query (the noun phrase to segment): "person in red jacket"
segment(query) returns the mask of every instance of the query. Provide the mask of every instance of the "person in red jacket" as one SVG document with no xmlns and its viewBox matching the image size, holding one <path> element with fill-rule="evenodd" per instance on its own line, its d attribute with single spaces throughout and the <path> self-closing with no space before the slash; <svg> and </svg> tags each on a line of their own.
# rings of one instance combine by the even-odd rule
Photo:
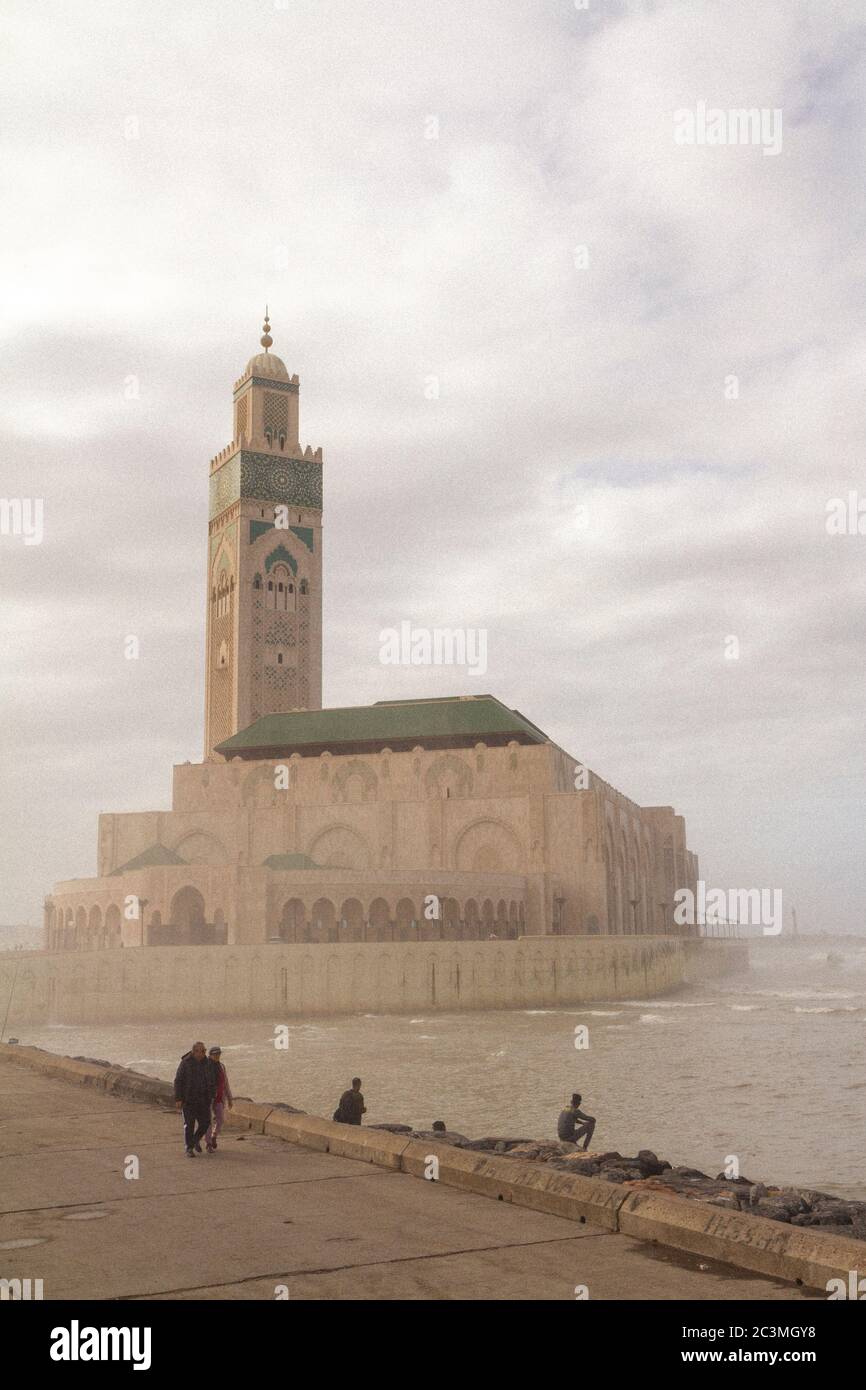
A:
<svg viewBox="0 0 866 1390">
<path fill-rule="evenodd" d="M 233 1108 L 233 1099 L 228 1080 L 226 1068 L 221 1061 L 221 1049 L 217 1046 L 212 1046 L 209 1051 L 209 1059 L 217 1073 L 216 1090 L 213 1103 L 213 1119 L 207 1133 L 206 1140 L 207 1151 L 211 1153 L 217 1150 L 217 1139 L 223 1124 L 226 1103 L 229 1109 Z"/>
</svg>

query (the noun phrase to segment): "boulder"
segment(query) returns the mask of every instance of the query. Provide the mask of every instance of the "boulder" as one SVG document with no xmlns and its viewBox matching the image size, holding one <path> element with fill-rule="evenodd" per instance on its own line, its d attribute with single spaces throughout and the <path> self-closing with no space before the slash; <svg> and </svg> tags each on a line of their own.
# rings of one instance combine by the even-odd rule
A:
<svg viewBox="0 0 866 1390">
<path fill-rule="evenodd" d="M 653 1151 L 647 1150 L 640 1150 L 637 1156 L 637 1163 L 642 1177 L 656 1176 L 671 1168 L 670 1163 L 659 1159 Z"/>
</svg>

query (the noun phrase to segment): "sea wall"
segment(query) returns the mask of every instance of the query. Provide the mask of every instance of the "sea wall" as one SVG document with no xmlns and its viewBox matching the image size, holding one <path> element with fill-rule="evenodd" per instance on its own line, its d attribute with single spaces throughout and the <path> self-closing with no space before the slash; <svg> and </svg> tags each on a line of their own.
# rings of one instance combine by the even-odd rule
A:
<svg viewBox="0 0 866 1390">
<path fill-rule="evenodd" d="M 4 1038 L 30 1023 L 103 1023 L 216 1016 L 299 1016 L 367 1011 L 386 1012 L 556 1006 L 601 999 L 624 999 L 663 993 L 710 974 L 748 968 L 748 949 L 742 941 L 693 941 L 664 937 L 526 937 L 515 941 L 170 947 L 48 953 L 0 959 L 0 1020 L 8 1012 Z"/>
</svg>

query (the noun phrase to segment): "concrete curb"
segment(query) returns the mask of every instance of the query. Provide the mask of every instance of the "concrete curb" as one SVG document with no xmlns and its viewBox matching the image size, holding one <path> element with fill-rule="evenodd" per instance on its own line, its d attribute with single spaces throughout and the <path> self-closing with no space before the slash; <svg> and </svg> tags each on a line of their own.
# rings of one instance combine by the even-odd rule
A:
<svg viewBox="0 0 866 1390">
<path fill-rule="evenodd" d="M 726 1212 L 701 1202 L 648 1191 L 632 1190 L 618 1211 L 618 1229 L 622 1233 L 736 1265 L 743 1268 L 825 1291 L 830 1278 L 842 1277 L 847 1282 L 849 1272 L 866 1265 L 866 1242 L 798 1227 L 741 1212 Z"/>
<path fill-rule="evenodd" d="M 304 1147 L 370 1163 L 424 1179 L 431 1173 L 430 1160 L 436 1158 L 436 1180 L 459 1189 L 605 1229 L 825 1292 L 830 1278 L 843 1278 L 866 1264 L 866 1242 L 736 1212 L 727 1212 L 698 1201 L 569 1173 L 543 1165 L 409 1138 L 389 1131 L 342 1124 L 240 1097 L 226 1113 L 226 1127 L 267 1135 Z M 93 1086 L 116 1095 L 152 1103 L 173 1104 L 173 1086 L 168 1082 L 118 1068 L 61 1057 L 36 1048 L 0 1044 L 0 1057 L 76 1084 Z"/>
</svg>

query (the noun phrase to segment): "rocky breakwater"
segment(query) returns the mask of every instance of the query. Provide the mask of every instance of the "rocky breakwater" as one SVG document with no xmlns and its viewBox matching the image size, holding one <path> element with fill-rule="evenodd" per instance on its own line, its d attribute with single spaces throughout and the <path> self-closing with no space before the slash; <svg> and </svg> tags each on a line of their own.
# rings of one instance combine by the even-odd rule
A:
<svg viewBox="0 0 866 1390">
<path fill-rule="evenodd" d="M 585 1152 L 563 1142 L 511 1137 L 486 1137 L 475 1140 L 450 1131 L 414 1130 L 400 1123 L 371 1126 L 419 1140 L 450 1144 L 457 1148 L 500 1155 L 517 1160 L 542 1163 L 559 1170 L 622 1185 L 632 1189 L 657 1192 L 698 1201 L 730 1211 L 740 1211 L 798 1227 L 818 1227 L 827 1233 L 866 1241 L 866 1201 L 848 1200 L 815 1190 L 773 1186 L 744 1177 L 728 1178 L 722 1173 L 714 1178 L 692 1167 L 673 1165 L 646 1148 L 634 1156 L 624 1156 L 617 1151 Z"/>
</svg>

